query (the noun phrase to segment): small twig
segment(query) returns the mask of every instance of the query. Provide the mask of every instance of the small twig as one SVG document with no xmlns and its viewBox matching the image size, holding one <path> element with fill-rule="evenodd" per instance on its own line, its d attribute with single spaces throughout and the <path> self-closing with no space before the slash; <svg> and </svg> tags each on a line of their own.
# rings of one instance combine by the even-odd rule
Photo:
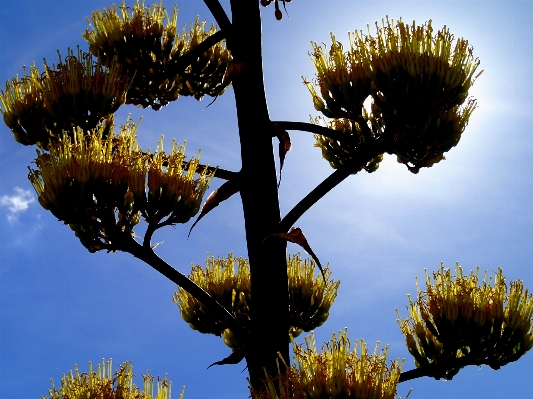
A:
<svg viewBox="0 0 533 399">
<path fill-rule="evenodd" d="M 399 383 L 411 380 L 422 377 L 431 376 L 432 376 L 432 369 L 431 371 L 429 367 L 425 367 L 421 368 L 418 368 L 402 372 L 399 379 L 398 383 Z"/>
</svg>

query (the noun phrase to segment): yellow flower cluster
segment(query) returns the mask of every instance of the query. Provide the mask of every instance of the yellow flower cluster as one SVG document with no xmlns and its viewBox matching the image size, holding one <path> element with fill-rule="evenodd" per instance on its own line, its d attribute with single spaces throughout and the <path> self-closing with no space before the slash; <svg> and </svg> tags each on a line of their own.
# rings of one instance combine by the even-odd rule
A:
<svg viewBox="0 0 533 399">
<path fill-rule="evenodd" d="M 308 332 L 320 326 L 326 321 L 329 316 L 329 311 L 337 295 L 338 289 L 340 282 L 331 280 L 331 272 L 329 268 L 324 269 L 324 274 L 327 285 L 320 273 L 315 276 L 316 265 L 313 259 L 302 259 L 299 253 L 291 257 L 287 257 L 288 270 L 290 308 L 289 309 L 289 321 L 291 328 L 290 332 L 292 337 L 296 337 L 304 331 Z"/>
<path fill-rule="evenodd" d="M 451 379 L 464 365 L 471 364 L 479 365 L 484 364 L 496 369 L 519 358 L 533 346 L 533 299 L 521 281 L 511 282 L 508 288 L 500 267 L 493 280 L 485 272 L 482 280 L 479 279 L 479 269 L 465 276 L 461 267 L 457 263 L 455 276 L 441 264 L 441 269 L 433 274 L 433 283 L 426 271 L 426 291 L 419 290 L 417 301 L 410 301 L 410 316 L 405 320 L 399 319 L 401 330 L 406 337 L 408 350 L 414 356 L 416 367 L 434 367 L 435 377 Z"/>
<path fill-rule="evenodd" d="M 89 372 L 80 374 L 75 364 L 75 372 L 70 371 L 67 375 L 63 375 L 60 387 L 56 388 L 52 381 L 52 388 L 49 392 L 49 399 L 79 399 L 83 398 L 98 399 L 171 399 L 171 383 L 166 375 L 164 379 L 158 379 L 157 386 L 157 394 L 154 396 L 154 378 L 148 371 L 147 375 L 143 375 L 144 382 L 142 391 L 133 383 L 132 363 L 125 362 L 113 375 L 112 370 L 112 360 L 107 361 L 102 360 L 102 364 L 97 366 L 97 371 L 93 370 L 91 361 L 89 364 Z M 183 399 L 184 391 L 184 386 L 178 399 Z M 41 399 L 47 399 L 43 395 Z"/>
<path fill-rule="evenodd" d="M 320 354 L 317 350 L 313 333 L 305 339 L 306 349 L 299 345 L 294 345 L 294 366 L 290 367 L 286 373 L 275 378 L 267 377 L 264 390 L 260 392 L 252 392 L 252 398 L 257 399 L 332 399 L 339 398 L 362 399 L 394 399 L 403 363 L 398 358 L 387 367 L 387 347 L 378 354 L 379 341 L 376 346 L 373 354 L 369 354 L 364 341 L 356 342 L 353 351 L 350 351 L 350 345 L 346 330 L 337 335 L 333 334 L 332 340 L 324 345 Z"/>
<path fill-rule="evenodd" d="M 303 331 L 309 331 L 323 324 L 329 316 L 329 310 L 336 296 L 340 282 L 331 280 L 326 284 L 321 275 L 315 276 L 316 266 L 313 260 L 304 260 L 298 255 L 288 257 L 289 295 L 290 301 L 289 316 L 290 332 L 293 336 L 297 336 Z M 198 265 L 194 266 L 189 277 L 193 281 L 233 314 L 236 319 L 246 325 L 250 319 L 250 305 L 252 301 L 249 264 L 246 259 L 234 257 L 230 253 L 227 259 L 208 257 L 205 269 Z M 174 302 L 179 306 L 182 318 L 194 329 L 204 333 L 222 335 L 225 343 L 234 350 L 241 347 L 243 343 L 239 342 L 236 336 L 219 320 L 213 318 L 199 301 L 179 286 L 173 297 Z M 327 267 L 324 271 L 327 280 L 332 274 Z M 234 271 L 237 262 L 237 272 Z"/>
<path fill-rule="evenodd" d="M 156 110 L 181 96 L 194 96 L 198 101 L 205 95 L 215 96 L 223 92 L 222 82 L 226 69 L 231 57 L 223 42 L 218 43 L 193 60 L 191 65 L 180 68 L 175 67 L 180 57 L 217 32 L 214 26 L 206 30 L 205 23 L 199 23 L 197 19 L 188 32 L 184 29 L 181 35 L 177 31 L 177 8 L 169 15 L 161 3 L 155 3 L 150 7 L 144 6 L 144 2 L 138 0 L 131 9 L 123 3 L 121 7 L 114 5 L 108 10 L 97 11 L 92 14 L 93 25 L 82 35 L 88 42 L 91 53 L 98 56 L 106 66 L 116 59 L 122 68 L 122 72 L 133 81 L 127 96 L 127 102 L 145 107 L 150 106 Z"/>
<path fill-rule="evenodd" d="M 184 146 L 179 146 L 174 142 L 169 156 L 163 152 L 163 138 L 154 156 L 143 153 L 137 143 L 135 124 L 129 121 L 120 130 L 119 134 L 115 134 L 113 126 L 101 125 L 99 129 L 89 132 L 76 127 L 72 137 L 66 136 L 49 146 L 49 153 L 38 151 L 36 162 L 37 170 L 30 169 L 29 177 L 38 195 L 39 203 L 59 219 L 70 225 L 84 246 L 93 252 L 103 249 L 116 250 L 122 234 L 133 234 L 132 228 L 140 221 L 141 214 L 154 229 L 164 224 L 184 223 L 198 212 L 202 198 L 212 176 L 206 169 L 198 173 L 199 178 L 193 177 L 197 173 L 198 159 L 185 163 Z"/>
<path fill-rule="evenodd" d="M 225 258 L 207 256 L 205 268 L 199 265 L 193 265 L 189 278 L 227 309 L 242 323 L 246 323 L 249 319 L 249 302 L 251 297 L 250 274 L 248 262 L 244 258 L 234 257 L 231 253 Z M 179 286 L 172 298 L 179 308 L 182 318 L 194 329 L 202 333 L 214 334 L 218 336 L 223 335 L 226 328 L 223 322 L 212 317 L 207 310 L 197 299 Z M 237 270 L 234 269 L 237 264 Z"/>
<path fill-rule="evenodd" d="M 120 74 L 120 68 L 113 61 L 106 67 L 94 61 L 92 56 L 79 50 L 76 56 L 69 48 L 67 57 L 63 61 L 60 55 L 58 64 L 51 67 L 44 63 L 45 72 L 41 74 L 35 65 L 30 66 L 29 76 L 24 69 L 24 75 L 20 81 L 18 76 L 7 82 L 5 92 L 0 89 L 0 109 L 6 124 L 13 132 L 15 140 L 25 145 L 37 144 L 42 148 L 46 148 L 50 139 L 57 140 L 64 130 L 70 133 L 75 126 L 88 130 L 95 128 L 102 118 L 107 118 L 125 102 L 128 83 Z"/>
<path fill-rule="evenodd" d="M 471 98 L 463 107 L 480 61 L 473 56 L 473 50 L 463 38 L 456 40 L 446 27 L 434 33 L 431 21 L 418 27 L 414 22 L 410 25 L 387 19 L 380 26 L 376 23 L 376 35 L 355 32 L 350 36 L 350 50 L 346 52 L 333 35 L 329 55 L 325 55 L 328 51 L 314 43 L 312 56 L 317 72 L 316 84 L 320 92 L 320 97 L 314 85 L 304 80 L 312 95 L 315 108 L 329 118 L 344 118 L 357 125 L 357 129 L 351 128 L 347 140 L 340 143 L 323 138 L 317 138 L 317 146 L 336 160 L 331 166 L 339 167 L 338 158 L 350 159 L 349 154 L 364 150 L 366 143 L 385 134 L 388 144 L 385 152 L 397 154 L 398 162 L 404 163 L 412 173 L 417 173 L 421 167 L 429 167 L 443 159 L 443 154 L 457 144 L 477 103 Z M 330 128 L 343 130 L 344 122 L 327 124 Z M 362 103 L 368 98 L 372 99 L 371 110 L 365 110 Z M 332 150 L 332 145 L 343 148 Z"/>
<path fill-rule="evenodd" d="M 305 81 L 306 85 L 312 94 L 315 108 L 329 118 L 341 118 L 356 119 L 361 116 L 363 103 L 370 94 L 371 90 L 371 80 L 367 73 L 360 51 L 355 47 L 359 43 L 350 41 L 351 49 L 345 53 L 342 44 L 336 40 L 336 36 L 331 34 L 332 44 L 328 52 L 326 46 L 322 47 L 312 41 L 313 52 L 311 56 L 317 72 L 317 83 L 320 91 L 321 99 L 312 83 Z"/>
</svg>

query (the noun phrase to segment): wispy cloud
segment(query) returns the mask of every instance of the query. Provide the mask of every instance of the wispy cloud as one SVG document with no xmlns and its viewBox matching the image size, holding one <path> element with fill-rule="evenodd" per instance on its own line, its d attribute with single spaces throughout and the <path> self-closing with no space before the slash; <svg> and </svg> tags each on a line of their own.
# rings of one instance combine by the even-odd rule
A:
<svg viewBox="0 0 533 399">
<path fill-rule="evenodd" d="M 29 190 L 24 190 L 19 187 L 14 187 L 15 194 L 10 196 L 8 195 L 3 195 L 0 199 L 0 206 L 4 207 L 8 207 L 9 213 L 7 214 L 7 218 L 9 222 L 15 221 L 20 213 L 26 211 L 31 203 L 35 201 L 35 199 L 32 194 Z"/>
</svg>

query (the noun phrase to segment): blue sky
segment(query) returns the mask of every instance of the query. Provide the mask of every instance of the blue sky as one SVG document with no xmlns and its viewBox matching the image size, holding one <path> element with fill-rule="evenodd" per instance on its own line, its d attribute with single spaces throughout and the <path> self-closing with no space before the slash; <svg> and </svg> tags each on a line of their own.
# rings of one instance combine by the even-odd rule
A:
<svg viewBox="0 0 533 399">
<path fill-rule="evenodd" d="M 484 71 L 470 92 L 480 103 L 458 146 L 449 152 L 445 161 L 414 175 L 388 155 L 376 173 L 352 176 L 313 207 L 298 223 L 322 262 L 330 262 L 334 277 L 342 282 L 328 322 L 316 331 L 317 342 L 327 341 L 333 333 L 348 326 L 350 339 L 364 338 L 371 348 L 376 340 L 390 344 L 390 357 L 407 357 L 405 370 L 414 367 L 395 319 L 395 307 L 405 315 L 406 293 L 416 294 L 414 277 L 438 268 L 441 261 L 451 268 L 458 260 L 466 271 L 479 267 L 493 272 L 500 266 L 509 280 L 522 279 L 527 287 L 533 288 L 533 156 L 533 95 L 533 61 L 531 57 L 533 6 L 532 1 L 413 1 L 295 0 L 286 6 L 290 16 L 276 22 L 273 7 L 264 10 L 265 85 L 272 120 L 308 121 L 316 113 L 300 76 L 313 77 L 309 40 L 328 43 L 330 31 L 347 44 L 347 33 L 388 16 L 421 23 L 431 18 L 436 29 L 446 24 L 454 35 L 469 39 Z M 193 332 L 182 320 L 171 298 L 175 286 L 146 265 L 126 254 L 88 253 L 67 228 L 39 206 L 26 174 L 36 150 L 16 144 L 6 126 L 1 124 L 0 137 L 0 398 L 37 398 L 47 393 L 50 377 L 56 381 L 76 363 L 84 370 L 89 359 L 95 362 L 112 357 L 116 365 L 132 358 L 138 377 L 148 369 L 155 375 L 169 374 L 177 398 L 181 386 L 186 384 L 185 399 L 247 398 L 245 365 L 205 368 L 230 353 L 218 338 Z M 99 0 L 0 1 L 0 78 L 4 81 L 22 73 L 22 65 L 55 61 L 57 48 L 65 55 L 68 47 L 85 46 L 80 34 L 86 29 L 85 16 L 112 3 Z M 138 136 L 143 148 L 154 148 L 161 134 L 187 141 L 188 155 L 202 149 L 201 161 L 232 170 L 239 170 L 239 149 L 232 89 L 206 109 L 208 102 L 183 98 L 158 112 L 127 107 L 120 109 L 116 118 L 119 123 L 131 112 L 134 119 L 144 116 Z M 207 254 L 246 256 L 240 199 L 235 196 L 203 219 L 187 241 L 188 225 L 169 228 L 155 236 L 159 254 L 182 272 L 189 273 L 191 262 L 203 263 Z M 533 354 L 529 354 L 496 372 L 487 367 L 464 369 L 450 382 L 421 379 L 400 384 L 398 392 L 403 398 L 412 386 L 411 399 L 462 397 L 480 398 L 533 397 Z M 280 193 L 283 214 L 331 172 L 309 133 L 292 132 L 293 149 L 286 159 Z M 194 20 L 196 16 L 213 21 L 201 0 L 189 0 L 180 2 L 179 26 Z"/>
</svg>

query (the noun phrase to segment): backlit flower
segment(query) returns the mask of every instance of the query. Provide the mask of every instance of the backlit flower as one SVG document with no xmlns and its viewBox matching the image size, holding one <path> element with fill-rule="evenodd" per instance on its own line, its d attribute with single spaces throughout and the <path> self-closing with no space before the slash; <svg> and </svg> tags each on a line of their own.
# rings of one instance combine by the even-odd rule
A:
<svg viewBox="0 0 533 399">
<path fill-rule="evenodd" d="M 326 321 L 329 316 L 329 311 L 336 297 L 340 281 L 336 281 L 330 280 L 331 276 L 331 271 L 327 266 L 324 270 L 325 282 L 321 274 L 318 273 L 316 263 L 311 259 L 302 259 L 299 253 L 288 258 L 289 300 L 290 300 L 289 317 L 291 329 L 291 336 L 296 337 L 302 333 L 302 331 L 308 332 L 320 326 Z"/>
<path fill-rule="evenodd" d="M 479 269 L 465 276 L 461 267 L 457 264 L 455 276 L 441 264 L 441 269 L 433 274 L 433 279 L 426 273 L 427 290 L 418 292 L 417 301 L 410 301 L 410 316 L 405 320 L 399 319 L 401 330 L 406 337 L 408 350 L 414 356 L 416 367 L 433 367 L 435 377 L 451 379 L 462 367 L 469 364 L 478 365 L 485 364 L 495 369 L 518 359 L 533 346 L 533 299 L 521 281 L 511 282 L 508 287 L 500 268 L 494 278 L 487 279 L 486 271 L 481 281 L 479 277 Z"/>
<path fill-rule="evenodd" d="M 30 169 L 29 178 L 36 190 L 40 204 L 55 216 L 73 229 L 83 245 L 93 252 L 103 249 L 112 250 L 121 249 L 119 243 L 123 234 L 133 235 L 133 227 L 138 224 L 142 214 L 153 230 L 166 225 L 186 222 L 198 212 L 202 197 L 212 176 L 205 168 L 195 179 L 198 159 L 185 162 L 184 146 L 179 147 L 175 142 L 169 156 L 163 152 L 162 138 L 156 154 L 143 153 L 137 143 L 136 133 L 137 127 L 129 120 L 120 130 L 119 134 L 114 134 L 114 127 L 103 124 L 96 130 L 87 132 L 77 127 L 71 137 L 65 134 L 62 139 L 49 145 L 49 152 L 37 151 L 36 170 Z"/>
<path fill-rule="evenodd" d="M 213 176 L 205 166 L 202 171 L 198 170 L 199 166 L 199 156 L 185 163 L 185 142 L 181 146 L 173 139 L 169 155 L 163 151 L 164 139 L 162 135 L 155 152 L 151 157 L 149 164 L 147 181 L 148 189 L 147 201 L 145 211 L 147 221 L 151 223 L 159 223 L 164 217 L 168 218 L 163 222 L 168 224 L 179 223 L 185 223 L 192 217 L 198 213 L 203 196 Z"/>
<path fill-rule="evenodd" d="M 336 36 L 331 34 L 332 44 L 329 50 L 325 47 L 321 47 L 312 41 L 313 52 L 311 56 L 317 72 L 316 80 L 320 93 L 319 97 L 314 85 L 304 80 L 313 97 L 315 108 L 329 118 L 346 118 L 355 119 L 361 116 L 364 100 L 370 95 L 371 87 L 371 80 L 368 75 L 359 50 L 355 47 L 356 43 L 352 41 L 350 50 L 345 53 L 342 44 L 336 40 Z"/>
<path fill-rule="evenodd" d="M 414 22 L 410 25 L 386 18 L 373 36 L 369 29 L 368 35 L 356 31 L 350 35 L 350 49 L 344 53 L 342 45 L 332 36 L 332 44 L 326 56 L 326 49 L 313 44 L 312 58 L 317 72 L 316 80 L 320 95 L 312 84 L 304 80 L 312 95 L 315 108 L 328 118 L 336 119 L 325 123 L 327 127 L 347 134 L 347 140 L 342 142 L 317 135 L 317 145 L 332 167 L 337 168 L 347 163 L 355 153 L 363 153 L 373 141 L 384 136 L 381 140 L 384 152 L 396 154 L 398 162 L 405 164 L 411 172 L 416 173 L 423 167 L 429 167 L 444 159 L 444 154 L 458 143 L 472 113 L 476 106 L 476 101 L 468 98 L 468 92 L 479 74 L 475 75 L 480 61 L 473 56 L 473 48 L 462 38 L 456 40 L 445 26 L 435 33 L 431 21 L 419 26 Z M 370 171 L 376 170 L 381 159 L 373 158 L 370 165 L 354 165 L 356 172 L 364 168 Z M 370 101 L 363 106 L 363 102 L 369 97 Z"/>
<path fill-rule="evenodd" d="M 340 282 L 331 280 L 326 284 L 322 276 L 316 272 L 316 263 L 311 260 L 303 260 L 299 254 L 293 256 L 288 256 L 289 300 L 289 316 L 290 334 L 295 337 L 303 331 L 309 331 L 323 324 L 328 318 L 330 308 L 336 296 Z M 199 265 L 193 266 L 189 279 L 193 281 L 234 315 L 237 320 L 244 324 L 248 323 L 250 319 L 250 306 L 252 302 L 250 275 L 248 261 L 242 258 L 237 258 L 229 254 L 227 259 L 208 257 L 204 269 Z M 195 298 L 179 286 L 173 297 L 174 301 L 179 307 L 182 318 L 194 329 L 204 333 L 223 335 L 224 343 L 233 349 L 239 348 L 242 344 L 234 334 L 219 320 L 210 315 L 207 309 Z M 326 268 L 324 274 L 328 280 L 331 275 L 330 269 Z"/>
<path fill-rule="evenodd" d="M 327 160 L 332 168 L 337 169 L 349 163 L 358 152 L 365 148 L 359 144 L 366 141 L 368 137 L 362 129 L 358 122 L 348 119 L 334 119 L 326 121 L 318 116 L 315 120 L 311 119 L 312 123 L 330 128 L 344 134 L 347 139 L 343 142 L 317 134 L 314 135 L 316 140 L 315 147 L 321 148 L 323 158 Z M 353 171 L 355 173 L 364 168 L 368 173 L 375 172 L 379 167 L 380 162 L 383 160 L 383 153 L 372 159 L 365 165 L 359 169 Z M 346 144 L 350 141 L 354 144 L 352 145 Z"/>
<path fill-rule="evenodd" d="M 249 319 L 249 302 L 251 297 L 250 276 L 249 266 L 247 260 L 234 256 L 230 253 L 226 258 L 219 257 L 215 258 L 208 255 L 205 268 L 199 265 L 193 266 L 189 278 L 227 309 L 240 321 L 246 323 Z M 215 319 L 199 301 L 182 288 L 178 286 L 178 291 L 174 292 L 173 300 L 179 307 L 182 318 L 194 329 L 202 333 L 208 333 L 221 336 L 226 328 L 222 321 Z M 237 264 L 237 270 L 234 269 Z"/>
<path fill-rule="evenodd" d="M 45 61 L 44 66 L 45 71 L 41 74 L 35 65 L 30 66 L 30 73 L 19 80 L 18 76 L 6 84 L 6 92 L 0 91 L 0 108 L 7 126 L 13 131 L 15 140 L 25 145 L 37 144 L 42 148 L 46 148 L 50 140 L 54 141 L 60 138 L 64 130 L 69 134 L 77 127 L 87 130 L 94 129 L 106 117 L 108 124 L 112 123 L 112 115 L 126 100 L 125 94 L 128 88 L 128 82 L 121 76 L 119 67 L 113 61 L 107 68 L 94 61 L 92 56 L 79 50 L 76 56 L 69 48 L 67 57 L 63 61 L 60 55 L 58 64 L 51 67 Z"/>
<path fill-rule="evenodd" d="M 103 63 L 108 65 L 115 60 L 121 65 L 122 72 L 133 81 L 127 96 L 127 103 L 158 109 L 181 96 L 193 96 L 199 100 L 205 95 L 217 95 L 223 92 L 222 82 L 228 63 L 231 58 L 224 42 L 219 42 L 195 59 L 192 64 L 183 68 L 175 68 L 176 61 L 183 55 L 216 32 L 215 26 L 206 29 L 205 23 L 199 23 L 197 19 L 188 32 L 184 30 L 181 35 L 177 30 L 177 8 L 169 15 L 161 3 L 155 3 L 150 7 L 144 6 L 144 2 L 137 0 L 132 8 L 126 7 L 123 1 L 121 8 L 114 5 L 108 10 L 98 11 L 92 13 L 92 24 L 83 35 L 89 44 L 91 53 L 98 56 Z"/>
</svg>

